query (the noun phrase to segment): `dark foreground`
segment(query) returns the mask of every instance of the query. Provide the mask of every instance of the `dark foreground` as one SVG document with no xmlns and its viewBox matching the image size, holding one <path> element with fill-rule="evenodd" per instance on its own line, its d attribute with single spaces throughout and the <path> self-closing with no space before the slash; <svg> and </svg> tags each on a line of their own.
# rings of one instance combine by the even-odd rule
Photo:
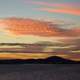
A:
<svg viewBox="0 0 80 80">
<path fill-rule="evenodd" d="M 14 59 L 4 60 L 0 60 L 0 64 L 79 64 L 80 62 L 80 61 L 76 61 L 63 58 L 56 56 L 53 56 L 49 57 L 45 59 L 23 59 L 25 60 L 21 59 Z"/>
<path fill-rule="evenodd" d="M 80 80 L 80 64 L 0 64 L 0 80 Z"/>
</svg>

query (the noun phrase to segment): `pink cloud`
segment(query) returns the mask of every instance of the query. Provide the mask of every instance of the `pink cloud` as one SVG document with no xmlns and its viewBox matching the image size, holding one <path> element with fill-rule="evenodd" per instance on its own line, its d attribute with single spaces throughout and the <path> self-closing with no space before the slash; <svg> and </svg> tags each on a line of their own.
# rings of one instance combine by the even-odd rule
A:
<svg viewBox="0 0 80 80">
<path fill-rule="evenodd" d="M 61 13 L 75 15 L 80 16 L 80 11 L 79 7 L 80 7 L 79 5 L 80 3 L 76 2 L 77 3 L 71 2 L 73 3 L 69 2 L 71 3 L 51 3 L 40 1 L 27 0 L 23 0 L 26 2 L 24 3 L 31 4 L 38 5 L 42 7 L 43 7 L 43 8 L 40 8 L 36 10 L 44 11 L 52 13 Z M 58 9 L 55 8 L 56 6 L 57 8 Z M 47 7 L 48 7 L 50 8 L 46 8 Z M 45 7 L 45 9 L 44 7 L 45 5 Z M 53 8 L 54 8 L 54 9 L 53 10 Z"/>
<path fill-rule="evenodd" d="M 50 13 L 61 13 L 74 15 L 80 16 L 80 10 L 76 9 L 70 9 L 64 8 L 60 9 L 62 8 L 58 9 L 46 8 L 40 8 L 36 9 L 36 10 L 49 12 Z"/>
<path fill-rule="evenodd" d="M 46 6 L 51 7 L 55 7 L 53 6 L 58 7 L 79 7 L 80 5 L 80 3 L 75 2 L 77 3 L 51 3 L 40 1 L 36 1 L 28 0 L 30 1 L 26 0 L 24 1 L 27 3 L 33 4 Z"/>
</svg>

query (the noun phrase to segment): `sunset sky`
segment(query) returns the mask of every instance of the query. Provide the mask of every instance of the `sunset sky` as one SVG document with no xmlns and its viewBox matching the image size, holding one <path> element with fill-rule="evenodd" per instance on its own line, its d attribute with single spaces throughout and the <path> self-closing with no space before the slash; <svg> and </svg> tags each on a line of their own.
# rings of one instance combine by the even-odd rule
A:
<svg viewBox="0 0 80 80">
<path fill-rule="evenodd" d="M 35 38 L 34 40 L 32 35 L 31 37 L 26 37 L 26 35 L 27 33 L 24 32 L 29 32 L 28 31 L 27 28 L 30 30 L 32 28 L 29 28 L 25 26 L 25 28 L 23 31 L 23 32 L 22 32 L 19 31 L 23 29 L 21 25 L 23 24 L 25 25 L 24 20 L 19 25 L 21 26 L 18 26 L 20 28 L 17 28 L 17 24 L 18 23 L 20 22 L 16 22 L 14 25 L 14 22 L 16 21 L 10 21 L 9 24 L 5 22 L 7 20 L 3 20 L 2 22 L 2 18 L 3 19 L 11 17 L 22 18 L 32 18 L 46 20 L 51 20 L 57 24 L 58 26 L 63 27 L 57 23 L 60 21 L 64 22 L 63 23 L 65 22 L 66 24 L 63 25 L 64 28 L 68 28 L 66 27 L 71 28 L 69 27 L 73 28 L 71 27 L 79 28 L 79 29 L 76 29 L 76 30 L 75 34 L 76 32 L 80 37 L 79 32 L 80 34 L 80 23 L 79 24 L 80 20 L 80 0 L 0 0 L 0 42 L 5 42 L 5 38 L 6 40 L 6 42 L 14 42 L 18 41 L 19 43 L 19 41 L 26 42 L 25 39 L 28 38 L 30 42 L 33 38 L 33 42 L 34 41 L 42 38 L 35 37 Z M 37 27 L 37 21 L 34 21 L 30 22 L 29 26 L 33 26 L 35 28 L 36 25 Z M 22 33 L 25 33 L 25 35 L 25 36 L 22 37 L 18 36 L 14 36 L 14 35 L 16 32 L 22 34 L 20 33 L 24 34 Z M 13 29 L 7 30 L 9 29 L 5 30 L 4 27 L 10 27 Z M 68 32 L 64 34 L 70 34 L 73 35 L 75 35 L 70 32 L 69 33 Z M 47 39 L 49 38 L 45 39 L 42 37 L 43 40 L 49 40 Z M 12 36 L 11 32 L 15 33 Z M 48 34 L 45 32 L 43 33 L 42 34 L 46 33 L 44 34 Z M 30 25 L 33 23 L 34 23 L 34 25 Z M 38 31 L 40 30 L 37 30 L 38 34 L 39 33 Z M 74 30 L 71 32 L 74 32 L 75 28 Z M 40 24 L 39 22 L 38 27 Z M 61 33 L 56 32 L 59 34 Z M 13 25 L 8 25 L 11 24 Z M 55 30 L 54 32 L 56 33 Z M 54 33 L 49 33 L 52 34 Z M 41 26 L 43 26 L 42 24 Z M 44 28 L 46 29 L 48 28 Z M 43 30 L 45 31 L 47 30 Z M 67 27 L 66 25 L 67 24 Z"/>
<path fill-rule="evenodd" d="M 55 27 L 58 25 L 60 27 L 64 27 L 66 30 L 67 26 L 69 28 L 76 27 L 73 30 L 73 31 L 65 33 L 62 29 L 62 31 L 64 34 L 65 35 L 63 36 L 67 36 L 65 34 L 68 34 L 68 36 L 71 35 L 75 36 L 73 35 L 75 34 L 73 33 L 78 34 L 78 38 L 80 38 L 80 34 L 79 36 L 80 30 L 80 22 L 79 24 L 80 20 L 80 0 L 0 0 L 0 42 L 26 42 L 26 38 L 27 40 L 27 41 L 31 42 L 33 38 L 33 40 L 33 42 L 41 40 L 52 40 L 56 41 L 54 39 L 48 38 L 42 38 L 44 37 L 39 38 L 38 36 L 34 38 L 32 37 L 34 37 L 33 35 L 29 36 L 27 34 L 29 30 L 31 30 L 35 31 L 35 25 L 36 27 L 37 29 L 40 29 L 36 26 L 41 26 L 41 27 L 44 26 L 49 27 L 48 24 L 44 23 L 45 24 L 38 22 L 37 19 L 47 20 L 49 20 L 55 23 L 53 25 L 56 23 L 57 25 L 53 26 Z M 37 20 L 35 21 L 33 21 L 25 23 L 25 21 L 26 20 L 22 19 L 24 21 L 14 19 L 14 17 L 19 18 L 34 18 Z M 51 32 L 50 35 L 54 33 L 54 34 L 58 34 L 58 36 L 59 36 L 63 35 L 62 33 L 59 33 L 60 30 L 56 32 L 55 30 Z M 47 35 L 49 35 L 49 33 L 47 34 L 45 30 L 52 31 L 47 28 L 43 28 L 44 32 L 44 33 L 41 34 Z M 8 17 L 13 17 L 13 19 L 12 20 L 8 20 L 8 23 L 6 23 L 6 18 L 10 18 Z M 66 23 L 62 26 L 57 23 L 59 22 L 59 23 L 63 22 L 64 24 L 64 22 Z M 11 29 L 4 29 L 5 27 L 9 27 Z M 36 30 L 38 35 L 38 33 L 41 30 Z M 25 32 L 25 35 L 24 36 L 20 36 L 22 34 L 24 34 Z M 20 26 L 17 27 L 17 26 L 18 22 Z M 33 27 L 26 27 L 27 25 Z M 23 23 L 25 28 L 22 27 Z M 44 24 L 42 26 L 39 24 Z M 16 36 L 15 37 L 15 33 L 17 33 L 16 35 Z M 18 36 L 17 36 L 19 33 L 20 35 Z M 23 30 L 23 31 L 20 30 L 24 29 Z M 60 22 L 58 21 L 62 21 Z M 13 31 L 13 35 L 12 33 Z M 42 31 L 42 28 L 41 29 Z M 76 29 L 77 28 L 79 29 Z M 53 36 L 54 38 L 54 35 Z M 75 32 L 74 31 L 75 30 Z"/>
<path fill-rule="evenodd" d="M 63 55 L 65 53 L 59 53 L 61 54 L 66 57 L 70 57 L 77 59 L 77 57 L 80 61 L 80 46 L 79 42 L 80 38 L 80 0 L 0 0 L 0 43 L 35 43 L 39 41 L 50 41 L 54 43 L 64 43 L 64 45 L 68 43 L 71 45 L 65 46 L 61 48 L 61 44 L 60 46 L 57 46 L 57 48 L 65 49 L 66 47 L 72 50 L 72 51 L 70 52 L 74 54 Z M 48 23 L 49 19 L 52 23 L 53 21 L 53 25 Z M 44 56 L 42 54 L 38 56 L 40 57 Z M 1 54 L 1 56 L 5 57 L 5 55 Z M 40 19 L 42 21 L 40 21 L 36 19 Z M 30 57 L 34 56 L 32 54 L 32 56 L 28 55 Z M 53 26 L 53 29 L 50 27 Z M 66 29 L 69 28 L 70 28 L 70 30 Z M 63 23 L 62 25 L 59 23 Z M 46 21 L 46 22 L 44 21 L 45 19 Z M 44 55 L 46 56 L 48 56 L 48 55 Z M 55 45 L 54 48 L 56 47 Z M 58 34 L 58 38 L 57 36 Z M 53 55 L 52 53 L 51 55 Z M 73 55 L 73 57 L 71 56 Z M 31 31 L 33 32 L 30 32 Z M 76 58 L 75 57 L 76 55 Z"/>
<path fill-rule="evenodd" d="M 40 18 L 47 19 L 45 18 L 50 19 L 56 19 L 61 20 L 70 21 L 74 22 L 79 23 L 80 19 L 80 0 L 0 0 L 0 18 L 9 17 L 15 16 L 16 17 L 36 18 Z"/>
</svg>

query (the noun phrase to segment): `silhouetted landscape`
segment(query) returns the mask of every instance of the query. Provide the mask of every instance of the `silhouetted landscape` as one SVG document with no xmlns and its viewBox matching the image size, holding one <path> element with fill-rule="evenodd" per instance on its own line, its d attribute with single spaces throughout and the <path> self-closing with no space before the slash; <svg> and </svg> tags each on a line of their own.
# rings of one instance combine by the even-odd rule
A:
<svg viewBox="0 0 80 80">
<path fill-rule="evenodd" d="M 72 64 L 75 63 L 76 64 L 80 63 L 80 61 L 75 61 L 66 59 L 56 56 L 51 56 L 53 57 L 49 57 L 45 59 L 28 59 L 24 60 L 20 59 L 11 59 L 7 60 L 3 59 L 5 60 L 0 60 L 0 64 L 41 64 L 39 63 L 44 64 L 70 64 L 68 63 Z"/>
</svg>

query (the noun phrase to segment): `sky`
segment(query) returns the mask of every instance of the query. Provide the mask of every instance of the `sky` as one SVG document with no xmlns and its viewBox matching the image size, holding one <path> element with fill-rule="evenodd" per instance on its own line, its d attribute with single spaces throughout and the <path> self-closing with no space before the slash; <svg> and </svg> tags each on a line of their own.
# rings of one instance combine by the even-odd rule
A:
<svg viewBox="0 0 80 80">
<path fill-rule="evenodd" d="M 13 17 L 28 18 L 42 19 L 45 20 L 51 20 L 53 21 L 54 19 L 57 20 L 65 21 L 70 23 L 70 24 L 74 23 L 78 25 L 79 30 L 77 29 L 72 31 L 75 31 L 75 33 L 80 33 L 80 0 L 0 0 L 0 16 L 1 20 L 3 18 Z M 28 42 L 33 43 L 44 40 L 44 41 L 48 40 L 46 41 L 51 41 L 55 43 L 55 41 L 59 42 L 63 42 L 59 40 L 61 39 L 58 39 L 53 37 L 52 38 L 46 37 L 48 38 L 44 37 L 41 37 L 33 35 L 32 36 L 28 35 L 27 37 L 27 33 L 25 36 L 16 36 L 10 34 L 12 33 L 7 33 L 3 28 L 9 24 L 4 23 L 6 22 L 5 21 L 1 21 L 0 19 L 0 43 L 24 43 L 22 42 L 27 43 L 25 42 L 30 43 Z M 74 39 L 70 39 L 73 41 L 71 45 L 67 47 L 71 47 L 69 48 L 71 49 L 75 48 L 73 47 L 76 46 L 75 49 L 79 47 L 80 46 L 77 41 L 75 37 L 75 41 Z M 76 55 L 73 55 L 73 57 L 77 56 L 76 60 L 78 58 L 80 61 L 80 55 L 74 53 L 80 53 L 80 49 L 72 52 Z M 18 27 L 21 27 L 19 26 L 16 28 L 16 26 L 14 30 L 13 28 L 13 32 L 15 29 L 15 32 L 17 28 L 18 30 Z M 65 40 L 64 43 L 67 41 L 64 37 Z M 13 27 L 15 26 L 11 26 L 9 27 Z M 79 38 L 80 40 L 80 36 L 79 34 Z M 78 26 L 73 25 L 76 27 Z M 69 24 L 68 26 L 70 27 Z M 64 48 L 65 50 L 65 45 Z M 61 36 L 59 37 L 61 38 Z M 68 57 L 70 57 L 69 55 Z M 11 22 L 10 23 L 11 25 Z M 64 26 L 65 28 L 65 25 Z M 74 43 L 76 44 L 73 44 Z M 71 55 L 72 57 L 72 54 Z"/>
<path fill-rule="evenodd" d="M 76 22 L 74 23 L 79 23 L 80 19 L 80 0 L 0 0 L 0 18 L 11 17 L 19 17 L 32 18 L 36 18 L 40 19 L 38 18 L 47 19 L 53 19 L 62 20 Z"/>
<path fill-rule="evenodd" d="M 67 23 L 67 22 L 71 24 L 67 25 L 62 25 L 64 26 L 60 25 L 62 26 L 58 25 L 61 27 L 67 28 L 71 27 L 71 28 L 74 27 L 74 26 L 76 27 L 80 27 L 80 22 L 79 24 L 80 20 L 80 0 L 0 0 L 0 18 L 16 17 L 25 18 L 34 18 L 38 19 L 51 20 L 53 21 L 55 19 L 56 21 L 55 22 L 59 20 L 64 21 Z M 2 42 L 6 39 L 7 42 L 10 42 L 21 41 L 25 42 L 23 38 L 19 37 L 21 38 L 15 38 L 15 41 L 13 36 L 6 33 L 4 33 L 4 32 L 1 28 L 0 26 L 0 39 L 1 37 L 0 41 Z M 72 25 L 72 27 L 70 26 Z M 35 42 L 35 39 L 34 40 Z"/>
</svg>

